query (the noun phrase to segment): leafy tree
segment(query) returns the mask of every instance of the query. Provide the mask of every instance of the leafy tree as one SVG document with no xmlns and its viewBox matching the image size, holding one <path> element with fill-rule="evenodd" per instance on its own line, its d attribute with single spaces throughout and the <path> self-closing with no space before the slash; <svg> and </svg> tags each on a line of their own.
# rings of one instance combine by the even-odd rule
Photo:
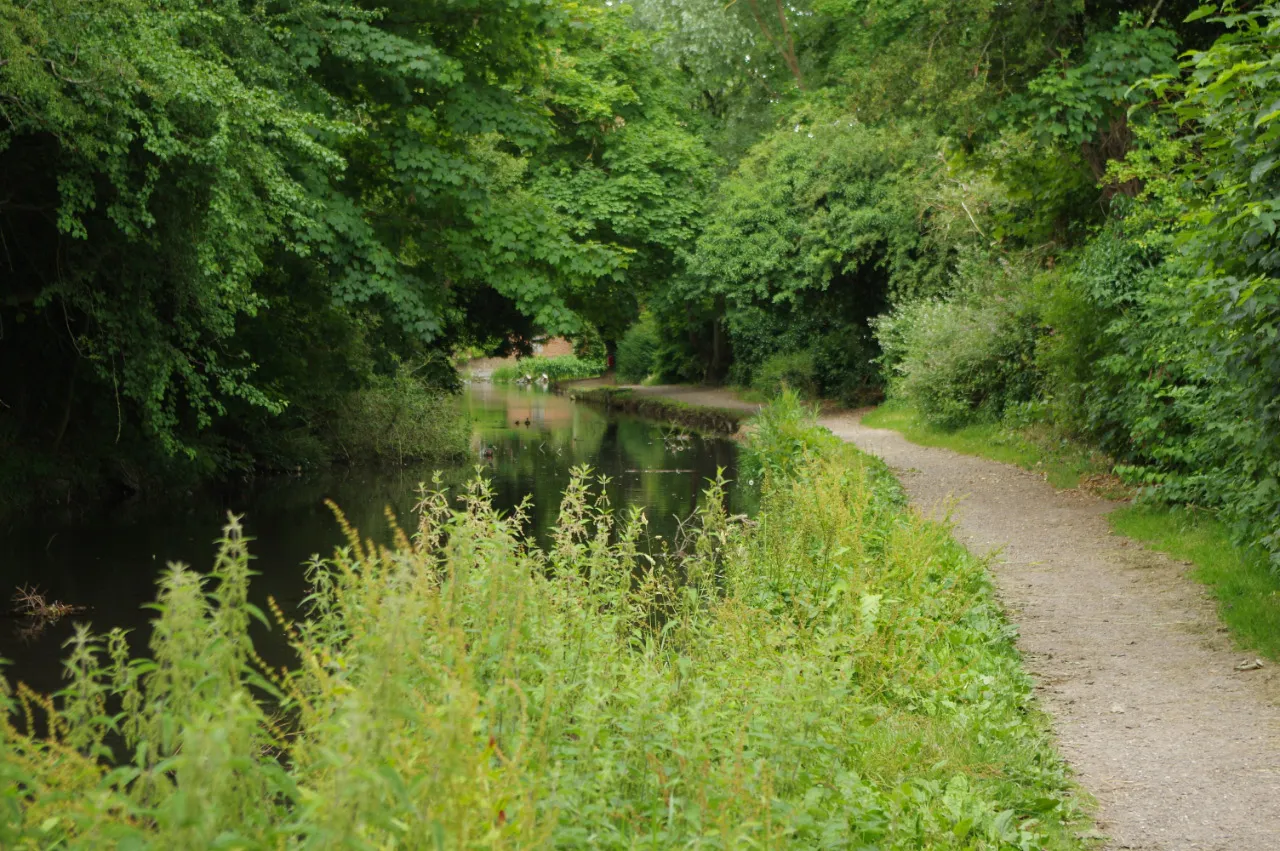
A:
<svg viewBox="0 0 1280 851">
<path fill-rule="evenodd" d="M 1280 59 L 1274 47 L 1280 32 L 1280 5 L 1272 3 L 1244 12 L 1231 3 L 1200 6 L 1190 19 L 1210 18 L 1228 30 L 1207 49 L 1188 53 L 1181 75 L 1155 79 L 1152 91 L 1167 100 L 1166 110 L 1178 120 L 1185 149 L 1169 179 L 1195 188 L 1181 193 L 1185 203 L 1178 240 L 1193 274 L 1191 314 L 1209 349 L 1204 364 L 1214 389 L 1212 430 L 1225 441 L 1234 462 L 1224 469 L 1222 453 L 1199 458 L 1214 485 L 1223 489 L 1233 513 L 1275 553 L 1280 548 L 1280 397 L 1280 357 L 1276 344 L 1280 331 L 1280 242 L 1275 235 L 1280 214 L 1280 85 Z"/>
<path fill-rule="evenodd" d="M 534 188 L 570 221 L 573 233 L 611 247 L 627 258 L 625 272 L 601 278 L 572 295 L 569 303 L 607 338 L 616 341 L 638 315 L 640 300 L 676 272 L 678 253 L 694 240 L 705 197 L 710 190 L 714 160 L 704 140 L 693 134 L 681 117 L 686 92 L 672 69 L 653 63 L 655 36 L 632 27 L 629 7 L 586 7 L 578 23 L 556 46 L 544 97 L 556 120 L 557 139 L 532 168 Z"/>
<path fill-rule="evenodd" d="M 0 203 L 10 276 L 4 300 L 13 333 L 6 342 L 9 382 L 32 378 L 20 362 L 40 356 L 52 371 L 39 379 L 68 387 L 61 412 L 40 411 L 50 403 L 33 387 L 9 385 L 6 395 L 32 420 L 44 419 L 55 447 L 68 430 L 78 377 L 105 384 L 167 451 L 178 449 L 180 427 L 206 427 L 232 397 L 275 411 L 285 404 L 252 384 L 253 360 L 244 352 L 225 348 L 238 316 L 251 315 L 262 305 L 253 282 L 263 270 L 263 251 L 277 242 L 301 251 L 305 233 L 316 222 L 317 205 L 298 175 L 308 169 L 323 175 L 340 167 L 340 158 L 315 140 L 318 133 L 342 133 L 342 127 L 298 107 L 290 97 L 264 84 L 270 69 L 241 73 L 251 54 L 272 48 L 268 34 L 249 28 L 248 37 L 232 38 L 248 21 L 236 3 L 222 3 L 215 9 L 179 0 L 162 9 L 133 0 L 92 0 L 66 15 L 62 2 L 0 3 L 4 60 L 0 67 L 0 168 L 6 175 L 6 192 Z"/>
<path fill-rule="evenodd" d="M 681 124 L 679 80 L 653 62 L 650 40 L 629 26 L 629 9 L 591 2 L 470 0 L 448 4 L 309 1 L 294 3 L 92 0 L 70 12 L 64 0 L 0 1 L 0 234 L 9 270 L 0 308 L 4 441 L 13 447 L 60 448 L 68 434 L 99 439 L 101 453 L 207 473 L 255 463 L 278 429 L 323 433 L 346 395 L 414 363 L 438 364 L 456 341 L 526 339 L 536 332 L 575 332 L 587 321 L 621 331 L 636 313 L 638 288 L 669 273 L 678 247 L 689 240 L 712 162 L 704 145 Z M 449 371 L 431 367 L 434 382 L 449 384 Z M 47 366 L 39 377 L 24 367 L 34 361 Z"/>
</svg>

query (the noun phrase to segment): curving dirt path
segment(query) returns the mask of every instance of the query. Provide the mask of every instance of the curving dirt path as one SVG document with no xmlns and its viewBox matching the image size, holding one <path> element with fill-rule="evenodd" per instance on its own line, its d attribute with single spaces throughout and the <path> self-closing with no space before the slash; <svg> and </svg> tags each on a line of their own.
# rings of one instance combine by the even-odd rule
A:
<svg viewBox="0 0 1280 851">
<path fill-rule="evenodd" d="M 1187 566 L 1111 533 L 1105 517 L 1115 504 L 1078 491 L 1057 491 L 1038 475 L 1005 464 L 912 444 L 898 433 L 863 426 L 855 413 L 823 416 L 822 423 L 840 437 L 892 466 L 920 511 L 951 516 L 957 537 L 979 555 L 994 554 L 992 572 L 1003 604 L 1020 631 L 1019 644 L 1064 753 L 1081 783 L 1099 802 L 1097 821 L 1107 848 L 1152 851 L 1280 851 L 1280 682 L 1275 665 L 1241 673 L 1234 668 L 1246 655 L 1234 649 L 1202 587 L 1186 576 Z M 717 407 L 754 408 L 723 389 L 654 387 L 639 391 Z"/>
</svg>

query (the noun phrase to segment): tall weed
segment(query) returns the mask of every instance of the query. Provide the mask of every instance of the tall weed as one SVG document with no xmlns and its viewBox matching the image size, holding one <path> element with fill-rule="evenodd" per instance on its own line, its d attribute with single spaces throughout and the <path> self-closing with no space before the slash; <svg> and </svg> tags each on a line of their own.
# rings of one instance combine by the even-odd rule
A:
<svg viewBox="0 0 1280 851">
<path fill-rule="evenodd" d="M 798 469 L 814 461 L 819 455 L 833 451 L 841 443 L 828 430 L 817 424 L 817 410 L 803 401 L 795 390 L 784 386 L 776 398 L 753 418 L 748 426 L 750 436 L 739 462 L 739 475 L 753 485 L 763 485 L 766 480 L 786 480 L 792 478 Z"/>
</svg>

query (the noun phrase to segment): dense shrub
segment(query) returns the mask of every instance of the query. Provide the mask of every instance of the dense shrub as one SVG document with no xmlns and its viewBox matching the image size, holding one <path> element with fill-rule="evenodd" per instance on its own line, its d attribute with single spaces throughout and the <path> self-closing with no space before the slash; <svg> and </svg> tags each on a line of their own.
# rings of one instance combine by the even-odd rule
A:
<svg viewBox="0 0 1280 851">
<path fill-rule="evenodd" d="M 775 354 L 765 360 L 755 371 L 752 381 L 752 388 L 772 398 L 789 387 L 802 397 L 812 399 L 820 394 L 814 355 L 810 350 L 792 352 Z"/>
<path fill-rule="evenodd" d="M 1046 314 L 1057 332 L 1043 345 L 1040 357 L 1047 373 L 1050 409 L 1061 424 L 1099 445 L 1117 460 L 1117 472 L 1151 499 L 1221 509 L 1245 542 L 1261 542 L 1275 554 L 1280 520 L 1275 482 L 1280 475 L 1280 450 L 1264 421 L 1252 411 L 1253 386 L 1236 381 L 1215 354 L 1216 329 L 1195 322 L 1193 276 L 1167 235 L 1146 231 L 1133 221 L 1115 221 L 1090 242 L 1058 286 Z"/>
<path fill-rule="evenodd" d="M 825 296 L 809 300 L 811 304 L 803 311 L 773 311 L 758 307 L 737 308 L 729 316 L 734 359 L 729 378 L 732 382 L 773 394 L 777 388 L 776 371 L 790 363 L 800 368 L 801 375 L 793 375 L 791 380 L 808 396 L 834 399 L 846 404 L 855 405 L 879 398 L 883 382 L 877 361 L 879 349 L 864 316 L 865 306 L 851 300 Z M 804 366 L 806 359 L 813 365 L 811 370 Z"/>
<path fill-rule="evenodd" d="M 926 299 L 906 304 L 874 322 L 882 353 L 881 361 L 887 370 L 891 394 L 918 409 L 930 423 L 950 429 L 978 420 L 997 421 L 1012 405 L 1036 399 L 1038 384 L 1035 362 L 1036 342 L 1042 332 L 1027 278 L 1015 276 L 1005 281 L 1006 287 L 985 286 L 961 291 L 948 299 Z M 967 274 L 976 275 L 990 267 L 980 263 L 978 269 L 969 269 Z"/>
<path fill-rule="evenodd" d="M 615 364 L 618 380 L 627 383 L 640 383 L 655 372 L 660 341 L 654 322 L 646 317 L 632 326 L 618 343 Z"/>
<path fill-rule="evenodd" d="M 519 359 L 515 364 L 504 365 L 495 369 L 491 375 L 490 380 L 496 383 L 511 383 L 526 378 L 536 381 L 545 374 L 550 382 L 562 381 L 594 377 L 603 374 L 606 368 L 604 361 L 582 359 L 574 354 L 552 357 L 535 357 Z"/>
<path fill-rule="evenodd" d="M 584 330 L 573 338 L 574 355 L 585 361 L 594 362 L 606 362 L 608 353 L 606 344 L 598 329 L 592 325 L 587 325 Z"/>
<path fill-rule="evenodd" d="M 523 516 L 498 513 L 480 482 L 455 498 L 427 492 L 411 536 L 399 532 L 394 550 L 366 543 L 348 529 L 348 546 L 313 567 L 305 615 L 293 623 L 275 611 L 300 663 L 289 673 L 267 670 L 252 649 L 248 546 L 237 523 L 229 524 L 210 578 L 176 565 L 163 576 L 148 661 L 130 662 L 123 632 L 95 639 L 82 627 L 70 643 L 67 684 L 56 709 L 29 691 L 0 689 L 0 847 L 9 848 L 421 848 L 699 848 L 1066 849 L 1076 848 L 1077 811 L 983 567 L 944 528 L 903 510 L 901 492 L 880 464 L 835 446 L 812 453 L 767 488 L 753 524 L 726 517 L 719 485 L 711 485 L 677 549 L 641 557 L 642 517 L 615 515 L 579 472 L 564 495 L 554 538 L 545 550 L 522 534 Z"/>
<path fill-rule="evenodd" d="M 851 323 L 838 329 L 819 336 L 814 345 L 815 373 L 823 396 L 849 406 L 863 405 L 883 399 L 884 380 L 878 361 L 880 352 L 870 328 L 862 323 Z"/>
<path fill-rule="evenodd" d="M 751 305 L 734 308 L 727 317 L 729 335 L 732 342 L 734 360 L 728 376 L 733 384 L 753 387 L 756 374 L 769 358 L 780 353 L 801 351 L 811 344 L 814 334 L 809 318 L 803 314 Z"/>
<path fill-rule="evenodd" d="M 351 394 L 337 413 L 332 426 L 332 445 L 345 461 L 375 460 L 402 463 L 410 460 L 439 459 L 462 456 L 468 450 L 469 427 L 455 400 L 446 393 L 428 386 L 407 370 L 402 370 L 393 377 L 379 377 L 368 387 Z"/>
</svg>

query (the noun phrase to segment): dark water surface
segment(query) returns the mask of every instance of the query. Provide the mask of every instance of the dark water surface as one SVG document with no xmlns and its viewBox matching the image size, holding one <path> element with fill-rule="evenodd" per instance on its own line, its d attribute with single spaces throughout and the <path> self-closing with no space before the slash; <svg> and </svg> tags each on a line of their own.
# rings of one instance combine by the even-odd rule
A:
<svg viewBox="0 0 1280 851">
<path fill-rule="evenodd" d="M 418 482 L 430 481 L 434 467 L 406 469 L 354 468 L 298 477 L 265 479 L 229 496 L 197 495 L 167 506 L 119 506 L 96 517 L 68 523 L 46 522 L 6 532 L 0 540 L 0 658 L 8 659 L 7 676 L 46 693 L 60 688 L 64 644 L 77 622 L 89 622 L 99 634 L 117 625 L 131 630 L 135 653 L 144 646 L 154 612 L 141 607 L 155 598 L 155 581 L 169 562 L 182 562 L 207 571 L 228 510 L 243 515 L 256 571 L 250 595 L 261 606 L 270 594 L 291 614 L 305 595 L 304 565 L 314 554 L 328 555 L 343 539 L 324 500 L 333 499 L 364 534 L 385 538 L 384 508 L 388 506 L 409 525 Z M 670 430 L 647 421 L 609 414 L 538 389 L 475 384 L 459 400 L 473 421 L 472 459 L 442 472 L 453 489 L 473 475 L 477 464 L 492 482 L 497 506 L 509 510 L 528 494 L 533 498 L 531 533 L 543 541 L 555 521 L 561 493 L 573 467 L 586 464 L 611 479 L 608 490 L 614 508 L 644 507 L 651 535 L 673 535 L 677 518 L 689 516 L 718 467 L 732 480 L 736 461 L 736 445 L 726 440 L 663 441 Z M 20 587 L 37 587 L 46 598 L 86 609 L 40 629 L 11 612 L 10 596 Z M 263 631 L 254 637 L 263 656 L 272 664 L 289 664 L 290 652 L 279 635 Z M 730 509 L 742 510 L 735 487 L 729 487 Z"/>
</svg>

